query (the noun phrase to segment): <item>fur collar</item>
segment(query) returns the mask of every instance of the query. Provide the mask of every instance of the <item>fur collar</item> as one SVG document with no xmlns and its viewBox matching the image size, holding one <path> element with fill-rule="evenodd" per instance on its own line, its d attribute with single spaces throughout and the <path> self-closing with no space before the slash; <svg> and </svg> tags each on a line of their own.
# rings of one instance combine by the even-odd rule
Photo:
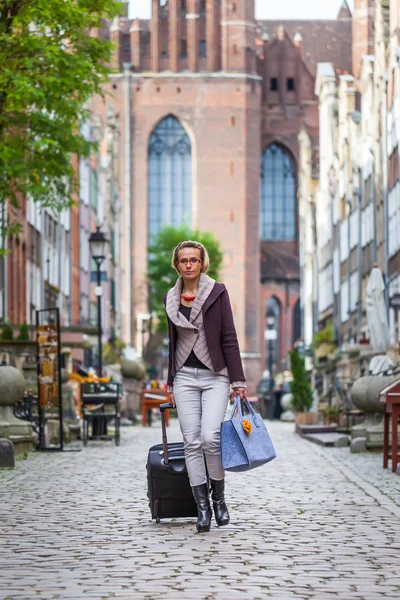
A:
<svg viewBox="0 0 400 600">
<path fill-rule="evenodd" d="M 192 324 L 201 311 L 204 304 L 215 286 L 216 281 L 202 272 L 200 275 L 198 291 L 191 311 L 190 324 L 187 320 L 179 311 L 180 306 L 183 281 L 181 275 L 178 279 L 174 287 L 169 290 L 166 299 L 166 311 L 169 318 L 175 326 L 180 327 L 193 329 L 196 327 Z"/>
</svg>

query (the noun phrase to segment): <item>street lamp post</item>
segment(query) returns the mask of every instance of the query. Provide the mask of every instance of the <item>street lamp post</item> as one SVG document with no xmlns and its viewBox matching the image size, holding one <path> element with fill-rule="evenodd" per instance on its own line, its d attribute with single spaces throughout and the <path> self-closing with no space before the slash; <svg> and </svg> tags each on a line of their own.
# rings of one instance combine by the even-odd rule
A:
<svg viewBox="0 0 400 600">
<path fill-rule="evenodd" d="M 99 377 L 102 377 L 102 329 L 101 306 L 101 298 L 102 294 L 101 281 L 101 266 L 106 257 L 106 248 L 108 241 L 104 233 L 100 229 L 98 225 L 96 231 L 90 235 L 89 242 L 92 257 L 96 263 L 97 273 L 97 285 L 96 289 L 97 303 L 98 338 L 98 344 L 99 364 L 98 373 Z"/>
</svg>

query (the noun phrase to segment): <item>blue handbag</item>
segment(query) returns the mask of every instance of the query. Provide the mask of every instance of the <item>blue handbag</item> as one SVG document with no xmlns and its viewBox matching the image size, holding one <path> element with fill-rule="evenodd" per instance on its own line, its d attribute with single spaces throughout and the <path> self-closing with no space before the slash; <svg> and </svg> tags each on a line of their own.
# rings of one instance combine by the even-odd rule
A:
<svg viewBox="0 0 400 600">
<path fill-rule="evenodd" d="M 260 414 L 256 413 L 247 399 L 244 402 L 250 413 L 247 418 L 243 416 L 241 401 L 238 395 L 235 400 L 230 419 L 221 423 L 221 443 L 222 465 L 224 470 L 238 472 L 253 469 L 269 462 L 276 457 L 276 453 L 268 432 Z"/>
</svg>

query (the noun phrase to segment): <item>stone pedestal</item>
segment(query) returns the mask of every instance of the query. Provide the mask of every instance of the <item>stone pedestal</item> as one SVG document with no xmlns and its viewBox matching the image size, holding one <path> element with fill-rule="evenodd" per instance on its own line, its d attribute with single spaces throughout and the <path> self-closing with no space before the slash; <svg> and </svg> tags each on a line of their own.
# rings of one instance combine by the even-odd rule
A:
<svg viewBox="0 0 400 600">
<path fill-rule="evenodd" d="M 385 407 L 383 402 L 379 402 L 379 394 L 382 389 L 397 379 L 398 375 L 378 376 L 368 375 L 357 380 L 353 385 L 351 392 L 351 397 L 355 406 L 364 412 L 365 418 L 363 422 L 351 428 L 351 435 L 352 439 L 361 438 L 366 438 L 366 448 L 383 448 L 383 424 L 379 420 L 379 415 L 383 415 Z"/>
<path fill-rule="evenodd" d="M 367 441 L 365 437 L 357 437 L 352 439 L 350 447 L 350 451 L 353 453 L 357 453 L 364 452 L 367 450 Z"/>
<path fill-rule="evenodd" d="M 12 442 L 7 439 L 0 439 L 0 468 L 14 468 L 15 464 L 14 452 L 14 448 Z"/>
<path fill-rule="evenodd" d="M 283 411 L 280 418 L 282 421 L 291 422 L 295 422 L 296 418 L 294 413 L 291 409 L 291 405 L 292 395 L 291 393 L 287 393 L 282 396 L 281 401 L 281 406 L 283 410 Z"/>
<path fill-rule="evenodd" d="M 22 369 L 22 373 L 26 383 L 26 390 L 31 390 L 33 394 L 38 394 L 37 368 L 37 363 L 30 364 L 32 363 L 25 362 Z"/>
<path fill-rule="evenodd" d="M 125 396 L 122 404 L 121 409 L 124 413 L 124 416 L 134 422 L 138 421 L 137 415 L 139 415 L 141 411 L 141 403 L 142 381 L 144 378 L 146 373 L 144 365 L 137 361 L 124 359 L 121 363 L 122 382 Z"/>
<path fill-rule="evenodd" d="M 76 440 L 80 438 L 80 421 L 76 413 L 73 391 L 72 386 L 68 383 L 69 377 L 68 371 L 66 369 L 62 369 L 61 374 L 61 379 L 62 383 L 61 385 L 62 397 L 64 433 L 64 442 L 68 443 L 72 440 Z"/>
<path fill-rule="evenodd" d="M 25 379 L 20 372 L 16 368 L 5 365 L 0 365 L 0 438 L 5 438 L 9 440 L 13 443 L 15 456 L 21 455 L 32 450 L 33 446 L 32 427 L 31 423 L 16 418 L 13 413 L 13 406 L 23 397 L 26 385 Z"/>
</svg>

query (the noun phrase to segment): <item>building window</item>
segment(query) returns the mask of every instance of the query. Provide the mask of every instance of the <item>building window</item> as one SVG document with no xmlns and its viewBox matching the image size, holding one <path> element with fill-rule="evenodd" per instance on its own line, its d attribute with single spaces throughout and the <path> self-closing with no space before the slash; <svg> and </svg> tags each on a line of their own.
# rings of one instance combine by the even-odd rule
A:
<svg viewBox="0 0 400 600">
<path fill-rule="evenodd" d="M 201 0 L 200 7 L 200 11 L 201 13 L 205 13 L 206 11 L 206 0 Z"/>
<path fill-rule="evenodd" d="M 94 210 L 97 210 L 98 202 L 98 184 L 97 173 L 95 170 L 91 169 L 91 173 L 90 178 L 91 181 L 90 186 L 90 201 L 91 205 Z"/>
<path fill-rule="evenodd" d="M 187 4 L 186 0 L 181 0 L 181 10 L 182 12 L 186 12 L 187 8 Z"/>
<path fill-rule="evenodd" d="M 280 327 L 281 305 L 279 301 L 276 297 L 272 296 L 268 301 L 266 307 L 266 314 L 265 331 L 264 335 L 266 342 L 266 355 L 267 359 L 265 367 L 270 373 L 270 375 L 280 370 L 280 351 L 279 342 L 281 338 L 280 331 Z"/>
<path fill-rule="evenodd" d="M 116 254 L 115 253 L 115 234 L 113 230 L 110 230 L 110 252 L 113 260 L 115 261 Z"/>
<path fill-rule="evenodd" d="M 111 306 L 114 311 L 116 310 L 116 285 L 114 280 L 110 280 L 111 287 L 110 292 L 110 302 Z"/>
<path fill-rule="evenodd" d="M 270 91 L 278 91 L 278 79 L 276 78 L 271 78 L 270 81 Z"/>
<path fill-rule="evenodd" d="M 206 40 L 200 40 L 199 45 L 199 51 L 200 57 L 206 57 Z"/>
<path fill-rule="evenodd" d="M 163 225 L 169 225 L 178 226 L 184 224 L 191 225 L 192 217 L 192 166 L 191 143 L 187 133 L 177 119 L 170 115 L 161 121 L 158 126 L 154 129 L 149 141 L 148 154 L 148 185 L 149 195 L 148 226 L 149 240 L 159 233 Z"/>
<path fill-rule="evenodd" d="M 288 78 L 287 81 L 287 91 L 295 91 L 295 79 L 293 78 Z"/>
<path fill-rule="evenodd" d="M 298 299 L 294 307 L 293 312 L 293 343 L 300 340 L 301 336 L 301 312 L 300 299 Z"/>
<path fill-rule="evenodd" d="M 187 56 L 187 41 L 185 40 L 181 40 L 181 53 L 180 53 L 182 58 L 186 58 Z"/>
<path fill-rule="evenodd" d="M 290 241 L 296 239 L 296 185 L 294 164 L 288 152 L 276 144 L 271 144 L 263 153 L 261 163 L 261 181 L 260 234 L 261 240 L 283 240 Z"/>
</svg>

